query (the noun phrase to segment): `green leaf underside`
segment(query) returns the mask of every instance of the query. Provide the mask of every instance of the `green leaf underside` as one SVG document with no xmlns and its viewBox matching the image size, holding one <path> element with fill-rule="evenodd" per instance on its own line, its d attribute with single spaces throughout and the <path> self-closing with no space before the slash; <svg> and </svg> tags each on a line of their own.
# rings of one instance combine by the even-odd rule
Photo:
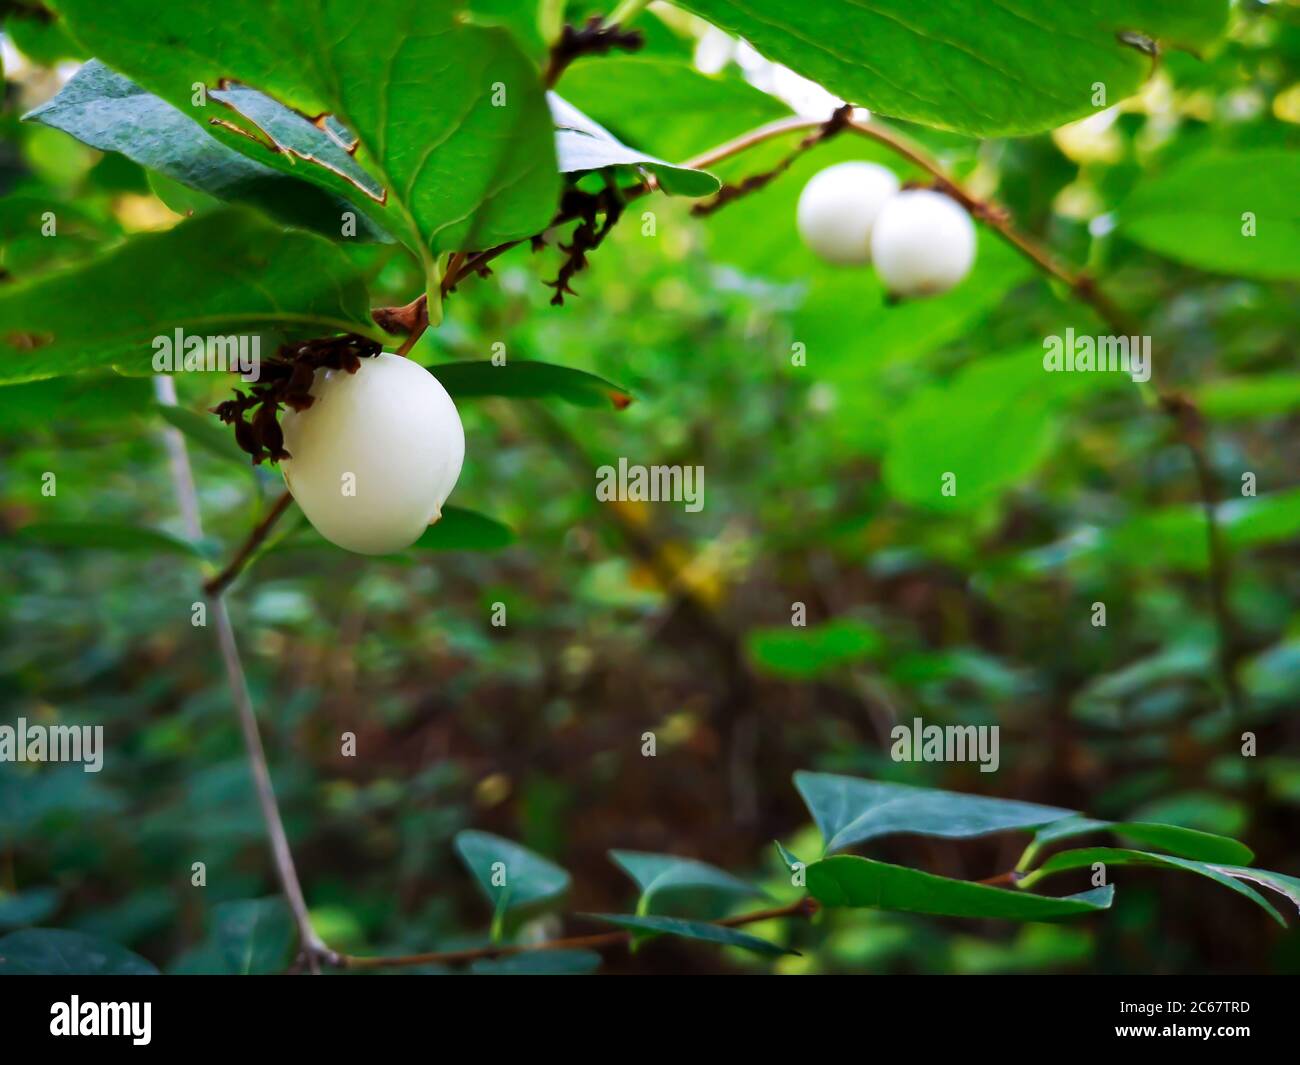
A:
<svg viewBox="0 0 1300 1065">
<path fill-rule="evenodd" d="M 0 937 L 0 975 L 156 975 L 158 971 L 152 963 L 117 944 L 75 931 L 56 929 L 25 929 Z"/>
<path fill-rule="evenodd" d="M 1174 856 L 1117 848 L 1095 847 L 1065 851 L 1052 855 L 1031 875 L 1033 881 L 1063 871 L 1090 867 L 1095 863 L 1110 865 L 1144 865 L 1180 869 L 1204 876 L 1250 899 L 1265 910 L 1280 924 L 1285 926 L 1285 919 L 1263 896 L 1239 880 L 1242 873 L 1258 877 L 1266 875 L 1263 871 L 1244 869 L 1235 874 L 1226 872 L 1224 867 Z"/>
<path fill-rule="evenodd" d="M 856 662 L 874 657 L 883 649 L 883 641 L 875 629 L 853 619 L 838 619 L 824 624 L 803 628 L 784 626 L 753 630 L 746 636 L 747 649 L 752 660 L 765 671 L 780 676 L 799 678 L 815 677 Z"/>
<path fill-rule="evenodd" d="M 561 172 L 569 173 L 593 171 L 615 166 L 628 167 L 653 174 L 661 189 L 667 193 L 695 197 L 710 195 L 720 188 L 720 180 L 704 171 L 674 165 L 624 145 L 607 130 L 554 93 L 549 93 L 548 100 L 556 127 L 556 150 Z"/>
<path fill-rule="evenodd" d="M 57 0 L 71 34 L 101 60 L 203 124 L 216 117 L 240 126 L 244 134 L 209 125 L 226 144 L 258 161 L 339 192 L 419 253 L 430 271 L 437 251 L 488 247 L 541 231 L 549 221 L 559 194 L 552 128 L 536 69 L 505 30 L 469 24 L 458 18 L 458 4 L 445 0 L 372 0 L 362 6 L 313 0 L 283 11 L 258 0 L 208 0 L 197 5 L 158 5 L 149 0 L 125 0 L 106 6 L 98 0 Z M 347 165 L 330 152 L 297 157 L 288 150 L 306 135 L 301 123 L 290 125 L 279 109 L 269 130 L 217 100 L 196 107 L 192 100 L 195 81 L 217 90 L 231 82 L 257 91 L 302 116 L 331 115 L 360 140 L 355 162 Z M 377 208 L 374 189 L 382 188 L 383 205 Z M 235 94 L 250 112 L 261 108 Z"/>
<path fill-rule="evenodd" d="M 245 207 L 231 207 L 185 221 L 165 232 L 141 235 L 79 267 L 0 289 L 0 383 L 32 380 L 114 365 L 139 373 L 152 372 L 156 337 L 172 337 L 178 328 L 188 336 L 234 336 L 271 331 L 279 335 L 304 337 L 346 332 L 374 335 L 365 288 L 347 256 L 322 238 L 304 232 L 281 230 Z"/>
<path fill-rule="evenodd" d="M 654 853 L 615 850 L 609 852 L 610 857 L 638 886 L 641 892 L 641 908 L 647 908 L 655 895 L 685 889 L 703 889 L 734 897 L 764 897 L 764 892 L 723 870 L 698 860 Z"/>
<path fill-rule="evenodd" d="M 1105 85 L 1107 106 L 1133 93 L 1152 69 L 1152 59 L 1116 37 L 1122 33 L 1139 33 L 1170 46 L 1197 49 L 1210 43 L 1225 29 L 1228 0 L 1096 0 L 1088 4 L 1006 0 L 980 5 L 977 13 L 962 4 L 917 3 L 913 0 L 822 0 L 814 4 L 792 4 L 785 0 L 683 0 L 681 5 L 752 44 L 765 55 L 820 83 L 833 93 L 886 115 L 978 136 L 1022 134 L 1045 130 L 1101 109 L 1092 103 L 1097 82 Z"/>
<path fill-rule="evenodd" d="M 1293 191 L 1300 186 L 1300 159 L 1294 151 L 1257 149 L 1231 154 L 1207 154 L 1180 161 L 1164 173 L 1143 180 L 1119 209 L 1120 230 L 1129 238 L 1164 257 L 1212 272 L 1265 279 L 1300 278 L 1300 202 Z M 1253 219 L 1254 234 L 1247 235 L 1247 214 Z"/>
<path fill-rule="evenodd" d="M 286 223 L 336 238 L 342 234 L 344 212 L 351 209 L 347 200 L 332 192 L 258 162 L 222 143 L 184 113 L 93 59 L 85 64 L 55 97 L 23 117 L 63 131 L 95 149 L 117 152 L 188 187 L 227 202 L 243 201 Z M 368 241 L 392 240 L 363 213 L 356 213 L 356 240 Z M 333 145 L 328 135 L 289 110 L 283 109 L 317 138 Z M 280 107 L 264 97 L 269 105 Z"/>
<path fill-rule="evenodd" d="M 494 397 L 529 399 L 558 398 L 581 407 L 596 408 L 612 405 L 620 410 L 632 400 L 627 390 L 593 374 L 560 365 L 524 360 L 509 360 L 502 366 L 485 360 L 439 364 L 427 367 L 455 399 Z"/>
<path fill-rule="evenodd" d="M 1035 921 L 1075 916 L 1110 908 L 1114 888 L 1109 886 L 1062 898 L 1050 897 L 949 878 L 855 856 L 838 855 L 812 863 L 806 869 L 808 891 L 826 906 L 870 908 L 942 916 Z"/>
<path fill-rule="evenodd" d="M 255 900 L 242 900 L 220 904 L 214 911 L 214 935 L 223 960 L 231 973 L 242 975 L 262 975 L 282 972 L 288 964 L 296 935 L 291 915 L 285 902 L 277 897 Z"/>
<path fill-rule="evenodd" d="M 491 518 L 471 510 L 453 506 L 444 506 L 440 519 L 424 531 L 416 542 L 398 555 L 420 551 L 493 551 L 503 549 L 514 542 L 515 536 L 509 527 Z M 309 526 L 305 526 L 274 546 L 274 551 L 319 550 L 340 550 Z"/>
<path fill-rule="evenodd" d="M 1105 831 L 1142 844 L 1156 847 L 1180 857 L 1199 861 L 1245 865 L 1253 860 L 1254 855 L 1250 848 L 1231 838 L 1180 826 L 1143 822 L 1111 822 L 1084 818 L 1060 820 L 1038 831 L 1033 841 L 1035 847 L 1089 833 Z"/>
<path fill-rule="evenodd" d="M 827 854 L 864 841 L 891 834 L 908 833 L 949 838 L 965 838 L 1014 829 L 1033 828 L 1075 815 L 1074 811 L 1044 805 L 955 793 L 830 774 L 801 771 L 794 773 L 794 781 L 826 843 Z"/>
<path fill-rule="evenodd" d="M 201 558 L 206 556 L 199 546 L 151 528 L 103 522 L 41 522 L 22 527 L 6 540 L 0 542 L 19 547 L 25 546 L 66 549 L 102 549 L 121 553 L 151 556 L 161 553 Z"/>
<path fill-rule="evenodd" d="M 765 956 L 778 956 L 798 953 L 756 936 L 725 926 L 670 917 L 598 914 L 588 914 L 589 917 L 640 933 L 665 934 L 743 949 Z"/>
<path fill-rule="evenodd" d="M 457 833 L 455 847 L 462 861 L 496 911 L 502 913 L 547 902 L 564 894 L 570 887 L 570 876 L 565 870 L 532 851 L 512 841 L 485 832 L 468 830 Z"/>
</svg>

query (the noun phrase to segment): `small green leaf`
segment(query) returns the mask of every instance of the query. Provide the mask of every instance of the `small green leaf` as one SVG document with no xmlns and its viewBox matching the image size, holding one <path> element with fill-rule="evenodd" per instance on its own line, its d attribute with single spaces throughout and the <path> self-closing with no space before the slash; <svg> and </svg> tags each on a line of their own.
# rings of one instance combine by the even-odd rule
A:
<svg viewBox="0 0 1300 1065">
<path fill-rule="evenodd" d="M 746 639 L 749 655 L 758 667 L 776 676 L 804 679 L 823 675 L 850 664 L 875 657 L 883 650 L 883 641 L 876 630 L 861 622 L 846 618 L 804 628 L 781 626 L 751 630 Z"/>
<path fill-rule="evenodd" d="M 1253 852 L 1245 845 L 1228 837 L 1175 825 L 1146 822 L 1112 822 L 1081 818 L 1057 821 L 1040 830 L 1035 836 L 1032 846 L 1036 850 L 1049 843 L 1097 831 L 1106 831 L 1130 840 L 1155 847 L 1181 857 L 1200 861 L 1244 865 L 1254 860 Z"/>
<path fill-rule="evenodd" d="M 0 975 L 155 975 L 159 972 L 152 963 L 115 943 L 75 931 L 56 929 L 28 929 L 8 934 L 0 939 Z"/>
<path fill-rule="evenodd" d="M 226 965 L 231 973 L 242 975 L 258 975 L 280 973 L 287 967 L 296 938 L 292 917 L 285 902 L 277 897 L 254 900 L 245 900 L 223 903 L 215 908 L 213 921 L 214 937 Z"/>
<path fill-rule="evenodd" d="M 1023 878 L 1021 885 L 1027 888 L 1041 879 L 1058 872 L 1091 866 L 1096 863 L 1108 865 L 1145 865 L 1180 869 L 1200 874 L 1250 899 L 1265 910 L 1283 927 L 1286 922 L 1274 907 L 1260 894 L 1239 881 L 1240 873 L 1259 875 L 1258 871 L 1246 869 L 1230 874 L 1211 864 L 1167 855 L 1117 848 L 1095 847 L 1064 851 L 1053 855 L 1034 871 Z"/>
<path fill-rule="evenodd" d="M 942 916 L 992 918 L 1027 921 L 1057 919 L 1109 908 L 1114 892 L 1110 886 L 1062 898 L 1049 897 L 950 878 L 854 856 L 840 855 L 816 861 L 807 867 L 807 886 L 810 894 L 829 907 L 861 907 Z"/>
<path fill-rule="evenodd" d="M 410 552 L 441 551 L 496 551 L 508 546 L 516 540 L 513 531 L 507 526 L 487 516 L 459 507 L 445 506 L 440 520 L 428 527 L 412 546 L 397 554 L 382 557 L 393 558 L 411 557 Z M 305 523 L 294 532 L 275 544 L 270 550 L 274 552 L 308 550 L 342 550 L 325 539 L 309 525 Z"/>
<path fill-rule="evenodd" d="M 764 892 L 727 872 L 712 865 L 697 860 L 662 854 L 617 850 L 609 852 L 611 859 L 636 882 L 641 891 L 638 914 L 648 913 L 654 896 L 679 890 L 701 889 L 731 897 L 764 897 Z"/>
<path fill-rule="evenodd" d="M 545 904 L 556 899 L 569 890 L 571 879 L 566 871 L 538 854 L 512 841 L 485 832 L 466 830 L 455 835 L 455 847 L 460 858 L 498 914 L 504 914 L 517 909 Z"/>
<path fill-rule="evenodd" d="M 39 923 L 51 915 L 58 907 L 60 900 L 60 892 L 54 888 L 37 888 L 25 892 L 11 893 L 0 891 L 0 929 L 18 928 Z"/>
<path fill-rule="evenodd" d="M 670 917 L 598 914 L 587 914 L 593 918 L 640 933 L 666 934 L 744 949 L 764 956 L 778 956 L 798 953 L 756 936 L 725 926 Z"/>
<path fill-rule="evenodd" d="M 864 841 L 891 834 L 910 833 L 948 838 L 965 838 L 1014 829 L 1032 828 L 1075 815 L 1074 811 L 1036 804 L 970 795 L 837 775 L 799 771 L 793 776 L 796 785 L 825 840 L 827 854 Z"/>
<path fill-rule="evenodd" d="M 558 398 L 582 407 L 595 408 L 613 405 L 617 410 L 627 407 L 633 397 L 624 389 L 593 374 L 563 366 L 526 360 L 509 360 L 503 365 L 495 365 L 490 361 L 456 362 L 434 365 L 427 368 L 456 400 L 495 396 L 526 399 Z"/>
<path fill-rule="evenodd" d="M 548 100 L 556 127 L 556 148 L 561 173 L 579 173 L 619 166 L 652 173 L 664 192 L 694 197 L 711 195 L 720 188 L 719 180 L 707 172 L 674 165 L 624 145 L 608 131 L 554 93 L 549 93 Z"/>
<path fill-rule="evenodd" d="M 375 335 L 378 329 L 369 318 L 368 298 L 356 265 L 324 239 L 301 231 L 283 230 L 245 208 L 229 208 L 183 222 L 168 231 L 135 236 L 97 259 L 32 281 L 0 287 L 0 382 L 20 382 L 120 364 L 136 373 L 152 373 L 156 338 L 176 335 L 225 336 L 273 331 L 302 337 L 341 332 Z"/>
<path fill-rule="evenodd" d="M 28 525 L 17 530 L 8 542 L 12 544 L 53 548 L 96 549 L 112 550 L 120 553 L 154 555 L 161 553 L 179 554 L 200 558 L 207 557 L 199 546 L 153 529 L 122 524 L 86 522 L 48 522 Z"/>
</svg>

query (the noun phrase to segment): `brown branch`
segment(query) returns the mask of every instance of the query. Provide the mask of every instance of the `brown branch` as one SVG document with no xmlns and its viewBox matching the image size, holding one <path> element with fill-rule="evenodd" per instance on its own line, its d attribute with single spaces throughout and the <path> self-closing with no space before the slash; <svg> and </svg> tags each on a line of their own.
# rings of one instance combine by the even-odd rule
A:
<svg viewBox="0 0 1300 1065">
<path fill-rule="evenodd" d="M 357 956 L 332 953 L 323 959 L 341 968 L 353 970 L 432 964 L 454 965 L 477 960 L 498 958 L 545 951 L 580 949 L 595 950 L 630 944 L 633 937 L 632 931 L 621 930 L 553 940 L 538 944 L 497 945 L 443 952 L 434 952 L 397 956 Z M 812 916 L 820 908 L 816 900 L 805 896 L 789 904 L 727 918 L 713 923 L 721 927 L 739 927 L 759 922 L 793 916 Z"/>
<path fill-rule="evenodd" d="M 253 554 L 266 538 L 275 524 L 288 508 L 293 499 L 291 495 L 286 489 L 266 514 L 252 530 L 226 567 L 219 573 L 205 582 L 203 587 L 206 594 L 214 598 L 220 595 L 229 584 L 238 576 Z"/>
</svg>

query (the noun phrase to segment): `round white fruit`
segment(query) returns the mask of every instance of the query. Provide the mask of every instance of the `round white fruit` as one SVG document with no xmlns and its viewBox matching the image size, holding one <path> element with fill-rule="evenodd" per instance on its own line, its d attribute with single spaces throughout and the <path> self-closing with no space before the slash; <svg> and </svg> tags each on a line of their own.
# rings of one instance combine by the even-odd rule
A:
<svg viewBox="0 0 1300 1065">
<path fill-rule="evenodd" d="M 797 226 L 804 243 L 823 260 L 840 265 L 861 265 L 870 261 L 872 227 L 886 202 L 898 192 L 899 182 L 892 170 L 874 163 L 855 161 L 835 164 L 814 175 L 805 186 L 800 196 L 797 209 Z"/>
<path fill-rule="evenodd" d="M 311 392 L 315 402 L 303 412 L 288 411 L 282 418 L 285 446 L 291 457 L 281 462 L 286 484 L 312 525 L 328 540 L 341 547 L 364 554 L 386 554 L 410 546 L 441 513 L 441 508 L 458 480 L 464 457 L 464 431 L 455 405 L 443 386 L 424 368 L 406 358 L 386 353 L 362 360 L 355 375 L 342 370 L 316 370 Z"/>
<path fill-rule="evenodd" d="M 975 254 L 975 229 L 969 214 L 949 196 L 926 188 L 902 191 L 885 205 L 875 223 L 871 241 L 873 262 L 881 280 L 892 294 L 903 296 L 931 295 L 946 291 L 963 279 L 970 270 Z"/>
</svg>

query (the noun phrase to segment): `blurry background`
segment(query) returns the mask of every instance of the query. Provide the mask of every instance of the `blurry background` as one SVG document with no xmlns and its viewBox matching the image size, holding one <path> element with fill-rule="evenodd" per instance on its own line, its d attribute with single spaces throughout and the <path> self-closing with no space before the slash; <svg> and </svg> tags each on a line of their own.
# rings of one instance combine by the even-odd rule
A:
<svg viewBox="0 0 1300 1065">
<path fill-rule="evenodd" d="M 1157 340 L 1157 383 L 1194 394 L 1212 423 L 1208 450 L 1229 499 L 1250 470 L 1260 495 L 1227 512 L 1242 679 L 1260 755 L 1244 761 L 1218 684 L 1202 525 L 1189 456 L 1123 377 L 1042 374 L 1044 335 L 1110 332 L 983 229 L 973 276 L 940 299 L 889 306 L 873 273 L 820 266 L 797 242 L 793 205 L 806 178 L 836 160 L 871 157 L 916 177 L 862 139 L 842 137 L 806 156 L 772 186 L 703 220 L 663 195 L 636 201 L 561 309 L 547 306 L 560 253 L 519 247 L 449 298 L 446 322 L 411 353 L 426 364 L 506 352 L 594 371 L 635 395 L 628 409 L 466 399 L 467 464 L 452 500 L 506 524 L 513 543 L 378 561 L 296 543 L 297 514 L 228 595 L 298 867 L 323 938 L 354 953 L 415 951 L 483 942 L 490 914 L 449 843 L 466 826 L 500 833 L 550 856 L 574 875 L 567 913 L 628 910 L 636 888 L 605 856 L 612 847 L 697 856 L 791 896 L 772 839 L 803 855 L 819 848 L 790 773 L 810 768 L 1063 805 L 1104 817 L 1157 818 L 1245 839 L 1262 866 L 1297 876 L 1300 480 L 1297 476 L 1296 284 L 1209 274 L 1146 251 L 1116 226 L 1116 210 L 1136 187 L 1196 154 L 1300 145 L 1300 8 L 1243 2 L 1223 49 L 1204 61 L 1170 53 L 1139 97 L 1052 135 L 982 143 L 912 127 L 906 131 L 1070 262 L 1090 267 Z M 169 970 L 204 970 L 212 905 L 276 888 L 213 633 L 189 623 L 200 571 L 183 554 L 35 549 L 11 538 L 32 521 L 95 519 L 181 532 L 148 379 L 93 375 L 0 388 L 0 720 L 105 725 L 105 769 L 0 764 L 0 929 L 35 924 L 84 929 L 128 945 Z M 935 920 L 863 911 L 754 929 L 805 951 L 774 963 L 675 941 L 609 957 L 613 971 L 1300 971 L 1300 939 L 1227 890 L 1178 874 L 1123 868 L 1112 913 L 1057 927 Z M 175 225 L 174 194 L 134 164 L 18 118 L 57 91 L 82 56 L 29 6 L 6 18 L 0 175 L 0 285 L 59 267 L 133 233 Z M 631 145 L 680 161 L 798 106 L 825 115 L 834 103 L 724 38 L 650 17 L 641 55 L 581 61 L 563 79 L 561 93 Z M 216 438 L 210 450 L 189 443 L 214 558 L 227 558 L 282 486 Z M 929 724 L 1000 724 L 1001 768 L 890 761 L 888 727 L 920 715 Z M 619 460 L 704 466 L 705 506 L 597 503 L 594 470 Z M 954 842 L 898 837 L 870 854 L 973 880 L 1011 868 L 1023 838 Z M 395 246 L 355 245 L 376 306 L 405 303 L 421 288 L 414 266 Z M 180 403 L 199 413 L 229 393 L 216 375 L 179 375 Z M 791 145 L 773 143 L 717 168 L 733 180 L 771 164 Z M 959 497 L 938 497 L 938 473 L 963 470 Z M 60 237 L 42 239 L 35 219 L 55 204 Z M 591 928 L 549 917 L 525 935 Z M 208 888 L 189 888 L 191 862 L 207 863 Z M 790 628 L 792 604 L 806 603 L 808 628 Z M 41 497 L 43 472 L 57 473 L 57 497 Z M 357 757 L 340 756 L 344 731 L 357 735 Z M 641 756 L 644 732 L 656 733 L 657 757 Z"/>
</svg>

